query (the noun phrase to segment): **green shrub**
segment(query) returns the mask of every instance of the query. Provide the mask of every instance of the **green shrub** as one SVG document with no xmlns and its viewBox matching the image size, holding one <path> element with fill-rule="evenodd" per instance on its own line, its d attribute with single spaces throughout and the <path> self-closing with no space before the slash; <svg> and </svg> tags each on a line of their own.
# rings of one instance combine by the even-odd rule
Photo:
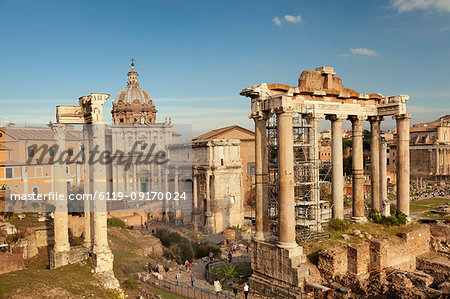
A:
<svg viewBox="0 0 450 299">
<path fill-rule="evenodd" d="M 202 242 L 203 243 L 194 243 L 192 244 L 194 249 L 196 258 L 202 258 L 208 256 L 210 251 L 212 252 L 215 258 L 220 258 L 221 254 L 221 250 L 220 247 L 214 244 L 210 243 L 206 243 Z"/>
<path fill-rule="evenodd" d="M 139 282 L 135 280 L 134 277 L 130 277 L 130 278 L 124 281 L 123 284 L 126 289 L 133 290 L 137 288 L 138 283 Z"/>
<path fill-rule="evenodd" d="M 346 220 L 336 219 L 332 219 L 329 226 L 330 226 L 331 229 L 338 230 L 343 230 L 347 229 L 350 223 L 350 222 Z"/>
<path fill-rule="evenodd" d="M 176 232 L 173 232 L 167 229 L 160 229 L 156 231 L 155 236 L 160 239 L 161 242 L 163 246 L 168 247 L 168 248 L 175 244 L 188 239 L 183 238 L 181 235 Z"/>
<path fill-rule="evenodd" d="M 122 220 L 118 218 L 112 217 L 107 219 L 107 226 L 110 227 L 119 227 L 125 229 L 126 227 L 125 222 Z"/>
<path fill-rule="evenodd" d="M 380 215 L 378 211 L 374 209 L 372 209 L 369 213 L 368 217 L 369 217 L 370 221 L 371 220 L 375 223 L 379 224 L 383 223 L 384 219 L 382 215 Z"/>
</svg>

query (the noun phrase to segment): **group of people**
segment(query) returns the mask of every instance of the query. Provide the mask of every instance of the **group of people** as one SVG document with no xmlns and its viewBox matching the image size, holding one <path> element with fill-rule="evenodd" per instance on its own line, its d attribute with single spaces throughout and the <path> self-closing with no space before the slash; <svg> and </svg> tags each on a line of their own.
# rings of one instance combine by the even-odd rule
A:
<svg viewBox="0 0 450 299">
<path fill-rule="evenodd" d="M 194 283 L 195 283 L 196 278 L 193 272 L 192 271 L 190 275 L 190 279 L 191 287 L 193 288 L 195 287 Z M 181 283 L 182 272 L 180 270 L 176 275 L 176 279 L 177 285 L 180 285 Z"/>
</svg>

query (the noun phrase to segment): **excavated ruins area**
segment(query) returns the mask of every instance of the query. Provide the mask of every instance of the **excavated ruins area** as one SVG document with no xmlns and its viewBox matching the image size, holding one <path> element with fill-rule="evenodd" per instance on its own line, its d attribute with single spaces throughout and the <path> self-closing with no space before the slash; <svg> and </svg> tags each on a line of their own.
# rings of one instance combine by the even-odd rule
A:
<svg viewBox="0 0 450 299">
<path fill-rule="evenodd" d="M 344 231 L 348 233 L 332 231 L 330 239 L 317 240 L 303 245 L 311 263 L 309 263 L 311 280 L 326 286 L 331 287 L 334 298 L 365 298 L 369 297 L 382 298 L 450 298 L 450 260 L 449 239 L 450 225 L 441 222 L 433 225 L 412 224 L 408 226 L 400 226 L 386 227 L 375 232 L 378 227 L 371 223 L 356 226 L 352 225 Z"/>
</svg>

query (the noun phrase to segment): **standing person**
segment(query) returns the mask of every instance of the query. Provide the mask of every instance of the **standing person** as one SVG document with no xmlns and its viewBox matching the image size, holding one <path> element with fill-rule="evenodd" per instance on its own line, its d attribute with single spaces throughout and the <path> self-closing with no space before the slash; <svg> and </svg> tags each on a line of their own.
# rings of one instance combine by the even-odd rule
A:
<svg viewBox="0 0 450 299">
<path fill-rule="evenodd" d="M 213 262 L 213 256 L 214 256 L 212 251 L 210 251 L 209 254 L 210 262 Z"/>
<path fill-rule="evenodd" d="M 189 273 L 191 270 L 191 264 L 188 260 L 187 263 L 187 267 Z"/>
<path fill-rule="evenodd" d="M 195 277 L 193 272 L 192 274 L 191 272 L 190 281 L 191 279 L 191 285 L 193 289 L 194 287 Z"/>
<path fill-rule="evenodd" d="M 231 263 L 232 261 L 232 255 L 231 251 L 229 251 L 228 256 L 228 262 Z"/>
<path fill-rule="evenodd" d="M 164 267 L 166 278 L 167 280 L 168 276 L 169 268 L 166 264 Z"/>
<path fill-rule="evenodd" d="M 222 291 L 222 287 L 220 281 L 216 278 L 214 282 L 214 287 L 216 294 L 217 296 L 218 294 L 218 293 Z"/>
<path fill-rule="evenodd" d="M 249 287 L 246 282 L 244 285 L 244 291 L 245 299 L 249 298 L 248 297 L 249 289 Z"/>
<path fill-rule="evenodd" d="M 159 273 L 159 263 L 157 263 L 155 269 L 157 270 L 155 272 Z"/>
<path fill-rule="evenodd" d="M 248 254 L 249 250 L 249 245 L 246 245 L 246 251 Z"/>
<path fill-rule="evenodd" d="M 186 260 L 184 264 L 186 272 L 187 270 L 188 272 L 188 260 Z"/>
<path fill-rule="evenodd" d="M 147 266 L 148 268 L 148 272 L 151 273 L 152 269 L 152 264 L 149 262 Z"/>
<path fill-rule="evenodd" d="M 177 286 L 178 285 L 180 285 L 181 275 L 181 271 L 179 271 L 176 275 Z"/>
</svg>

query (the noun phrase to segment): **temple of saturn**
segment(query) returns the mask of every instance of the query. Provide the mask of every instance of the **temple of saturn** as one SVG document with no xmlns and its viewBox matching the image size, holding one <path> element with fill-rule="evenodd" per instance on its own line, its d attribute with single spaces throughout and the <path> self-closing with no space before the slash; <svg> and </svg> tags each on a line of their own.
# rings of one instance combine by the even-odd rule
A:
<svg viewBox="0 0 450 299">
<path fill-rule="evenodd" d="M 113 273 L 113 255 L 108 243 L 107 232 L 107 221 L 106 200 L 84 200 L 85 221 L 84 234 L 84 248 L 70 248 L 68 232 L 68 211 L 67 200 L 56 202 L 54 217 L 54 246 L 50 253 L 50 265 L 52 269 L 79 261 L 91 256 L 95 272 L 106 287 L 111 288 L 119 288 L 119 283 Z M 93 93 L 89 96 L 84 96 L 79 99 L 79 106 L 57 106 L 57 124 L 49 124 L 54 131 L 55 142 L 58 146 L 58 151 L 65 151 L 65 136 L 66 124 L 83 124 L 83 146 L 85 151 L 97 147 L 99 152 L 105 152 L 105 125 L 103 121 L 103 105 L 109 97 L 109 94 Z M 88 163 L 88 159 L 84 159 L 84 193 L 106 192 L 107 184 L 106 166 L 99 163 Z M 65 176 L 66 167 L 65 163 L 54 163 L 54 178 L 55 191 L 59 194 L 64 194 L 67 199 L 67 188 Z M 57 151 L 55 156 L 61 155 Z"/>
<path fill-rule="evenodd" d="M 344 206 L 343 191 L 344 185 L 342 139 L 342 120 L 352 121 L 352 221 L 365 223 L 363 151 L 363 120 L 369 120 L 371 130 L 371 172 L 372 198 L 371 207 L 387 215 L 389 212 L 386 187 L 386 144 L 381 142 L 380 133 L 380 125 L 385 116 L 392 116 L 396 121 L 398 136 L 396 141 L 398 150 L 397 169 L 397 211 L 409 216 L 409 121 L 411 117 L 406 111 L 406 102 L 409 97 L 405 95 L 385 97 L 379 94 L 361 94 L 352 89 L 344 88 L 341 78 L 336 77 L 332 67 L 320 67 L 313 71 L 304 71 L 298 80 L 298 86 L 289 86 L 284 84 L 256 85 L 242 90 L 241 95 L 251 98 L 251 112 L 248 116 L 255 121 L 256 203 L 256 231 L 253 243 L 251 289 L 268 294 L 275 294 L 279 297 L 292 297 L 296 292 L 300 293 L 301 287 L 308 278 L 308 269 L 305 263 L 306 259 L 301 247 L 296 242 L 299 209 L 305 197 L 299 198 L 297 190 L 302 183 L 299 179 L 304 168 L 300 169 L 295 157 L 298 153 L 296 128 L 299 119 L 305 119 L 308 128 L 307 139 L 317 140 L 317 126 L 319 119 L 325 118 L 331 122 L 332 135 L 332 218 L 337 219 L 344 219 Z M 277 240 L 275 245 L 269 227 L 269 202 L 272 196 L 277 202 Z M 270 167 L 269 156 L 275 152 L 267 145 L 276 133 L 275 167 Z M 271 182 L 270 178 L 271 172 L 275 173 L 277 186 L 276 193 L 270 191 Z M 318 146 L 309 141 L 307 154 L 313 157 Z M 320 195 L 314 194 L 307 197 L 311 201 L 320 201 Z M 309 173 L 317 183 L 318 179 L 318 170 Z M 276 127 L 275 133 L 270 134 L 268 127 Z M 309 193 L 316 192 L 312 188 Z"/>
</svg>

